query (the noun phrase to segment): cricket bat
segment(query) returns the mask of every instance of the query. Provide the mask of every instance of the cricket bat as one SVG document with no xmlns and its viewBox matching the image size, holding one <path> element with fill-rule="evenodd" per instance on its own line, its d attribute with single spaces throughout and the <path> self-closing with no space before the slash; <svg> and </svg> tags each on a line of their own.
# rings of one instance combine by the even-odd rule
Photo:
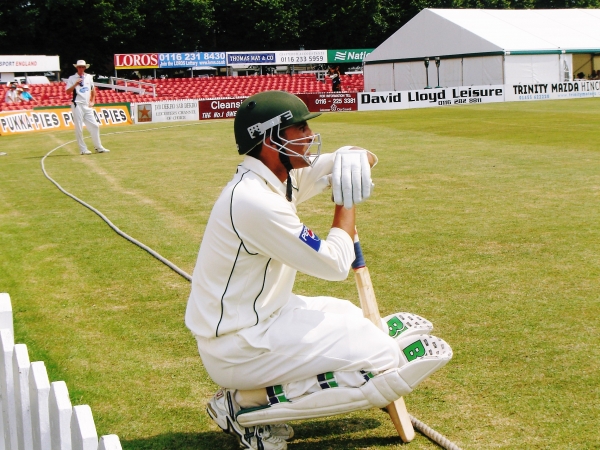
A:
<svg viewBox="0 0 600 450">
<path fill-rule="evenodd" d="M 389 331 L 383 327 L 373 287 L 368 269 L 366 265 L 358 237 L 356 232 L 354 240 L 355 253 L 356 258 L 352 265 L 354 273 L 363 315 L 386 333 Z M 385 407 L 399 435 L 403 442 L 409 442 L 413 440 L 415 436 L 415 432 L 413 427 L 403 398 L 402 397 Z"/>
</svg>

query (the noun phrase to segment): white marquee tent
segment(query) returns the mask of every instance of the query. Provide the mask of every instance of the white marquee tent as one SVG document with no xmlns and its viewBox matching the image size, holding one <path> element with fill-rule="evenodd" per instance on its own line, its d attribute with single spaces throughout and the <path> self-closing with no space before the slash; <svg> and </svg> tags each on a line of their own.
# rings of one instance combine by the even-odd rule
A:
<svg viewBox="0 0 600 450">
<path fill-rule="evenodd" d="M 365 91 L 383 91 L 421 89 L 427 86 L 436 87 L 482 85 L 554 83 L 573 80 L 582 72 L 586 77 L 594 70 L 600 70 L 600 9 L 509 10 L 457 9 L 424 9 L 366 57 L 364 63 Z"/>
</svg>

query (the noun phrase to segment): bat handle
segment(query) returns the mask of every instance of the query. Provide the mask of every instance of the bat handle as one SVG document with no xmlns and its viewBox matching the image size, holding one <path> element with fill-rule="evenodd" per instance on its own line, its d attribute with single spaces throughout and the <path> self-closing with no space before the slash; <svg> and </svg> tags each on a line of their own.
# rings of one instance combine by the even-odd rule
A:
<svg viewBox="0 0 600 450">
<path fill-rule="evenodd" d="M 364 258 L 357 231 L 355 231 L 354 241 L 355 259 L 351 266 L 352 266 L 352 269 L 356 270 L 363 267 L 366 267 L 366 263 Z"/>
</svg>

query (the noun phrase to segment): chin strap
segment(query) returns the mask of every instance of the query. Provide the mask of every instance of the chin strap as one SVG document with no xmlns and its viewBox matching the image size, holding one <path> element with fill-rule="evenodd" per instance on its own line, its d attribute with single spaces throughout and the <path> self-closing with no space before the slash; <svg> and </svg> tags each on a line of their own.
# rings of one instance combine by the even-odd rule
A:
<svg viewBox="0 0 600 450">
<path fill-rule="evenodd" d="M 285 168 L 287 172 L 286 198 L 290 203 L 292 200 L 292 190 L 293 186 L 290 174 L 290 172 L 293 168 L 289 156 L 285 153 L 279 151 L 279 158 L 281 162 Z M 278 136 L 277 135 L 271 136 L 271 140 L 275 142 L 281 149 L 285 148 L 281 143 Z"/>
</svg>

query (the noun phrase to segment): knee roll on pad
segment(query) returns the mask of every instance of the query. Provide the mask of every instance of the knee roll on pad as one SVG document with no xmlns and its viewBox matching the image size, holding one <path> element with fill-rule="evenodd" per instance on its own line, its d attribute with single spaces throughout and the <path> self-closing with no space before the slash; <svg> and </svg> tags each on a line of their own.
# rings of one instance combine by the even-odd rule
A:
<svg viewBox="0 0 600 450">
<path fill-rule="evenodd" d="M 388 331 L 389 336 L 393 338 L 398 338 L 411 335 L 417 335 L 430 334 L 433 329 L 433 324 L 428 320 L 416 314 L 405 312 L 400 312 L 386 316 L 382 319 L 384 329 Z"/>
</svg>

